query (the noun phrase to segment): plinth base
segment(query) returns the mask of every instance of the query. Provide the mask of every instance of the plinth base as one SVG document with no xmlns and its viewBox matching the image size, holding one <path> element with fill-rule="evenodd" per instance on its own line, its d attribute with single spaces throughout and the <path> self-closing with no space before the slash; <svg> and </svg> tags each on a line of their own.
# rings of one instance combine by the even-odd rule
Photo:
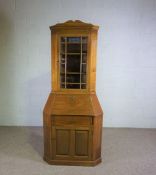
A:
<svg viewBox="0 0 156 175">
<path fill-rule="evenodd" d="M 45 157 L 43 158 L 48 164 L 53 165 L 63 165 L 78 166 L 94 166 L 100 163 L 101 163 L 101 158 L 98 159 L 93 161 L 81 161 L 75 160 L 77 161 L 70 160 L 72 161 L 68 160 L 49 160 L 49 159 Z"/>
</svg>

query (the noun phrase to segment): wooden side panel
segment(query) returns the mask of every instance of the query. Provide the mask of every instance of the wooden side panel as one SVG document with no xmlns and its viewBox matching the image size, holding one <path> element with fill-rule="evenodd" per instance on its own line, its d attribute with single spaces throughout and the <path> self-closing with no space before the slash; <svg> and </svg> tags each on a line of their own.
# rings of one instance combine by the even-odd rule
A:
<svg viewBox="0 0 156 175">
<path fill-rule="evenodd" d="M 89 131 L 85 130 L 86 131 L 82 130 L 76 130 L 75 133 L 75 155 L 78 156 L 88 156 L 89 150 L 88 151 L 89 145 Z"/>
<path fill-rule="evenodd" d="M 51 131 L 50 127 L 48 123 L 49 123 L 48 120 L 49 116 L 44 114 L 43 123 L 44 121 L 43 125 L 44 125 L 43 131 L 44 131 L 43 135 L 44 133 L 44 157 L 49 157 L 50 154 L 51 156 L 50 152 L 52 147 L 51 146 L 51 138 L 50 140 L 51 136 L 51 132 L 49 131 Z"/>
<path fill-rule="evenodd" d="M 89 77 L 90 75 L 90 92 L 94 93 L 96 89 L 96 56 L 97 52 L 96 54 L 97 46 L 97 31 L 95 30 L 94 29 L 91 33 L 90 48 L 90 69 L 89 73 L 90 71 Z"/>
<path fill-rule="evenodd" d="M 93 112 L 95 116 L 99 115 L 103 115 L 103 112 L 101 106 L 97 97 L 96 94 L 92 94 L 91 93 L 90 98 L 92 104 Z"/>
<path fill-rule="evenodd" d="M 55 95 L 52 93 L 50 93 L 46 103 L 44 107 L 43 114 L 47 115 L 51 115 L 52 113 L 52 107 L 55 99 Z M 44 118 L 45 118 L 45 117 L 44 116 Z"/>
<path fill-rule="evenodd" d="M 57 91 L 58 89 L 58 85 L 59 87 L 58 82 L 58 58 L 59 60 L 58 51 L 58 36 L 57 32 L 51 32 L 51 68 L 52 66 L 51 72 L 52 82 L 51 80 L 51 85 L 53 92 Z"/>
<path fill-rule="evenodd" d="M 93 160 L 97 160 L 96 159 L 101 157 L 101 146 L 102 130 L 102 116 L 95 116 L 94 119 L 94 126 L 93 131 L 94 129 L 93 136 Z"/>
<path fill-rule="evenodd" d="M 90 97 L 93 109 L 94 115 L 94 120 L 93 124 L 94 122 L 93 128 L 94 126 L 93 131 L 94 129 L 93 136 L 93 159 L 97 159 L 97 158 L 101 157 L 101 144 L 102 132 L 103 116 L 103 112 L 101 108 L 100 104 L 96 95 L 97 94 L 93 94 L 91 95 L 90 96 Z"/>
<path fill-rule="evenodd" d="M 50 94 L 44 108 L 43 115 L 43 128 L 44 134 L 43 132 L 44 136 L 44 157 L 52 157 L 52 153 L 51 150 L 53 149 L 53 145 L 51 143 L 51 126 L 52 128 L 51 121 L 51 115 L 52 111 L 51 113 L 52 108 L 51 107 L 54 101 L 55 95 L 50 93 Z"/>
</svg>

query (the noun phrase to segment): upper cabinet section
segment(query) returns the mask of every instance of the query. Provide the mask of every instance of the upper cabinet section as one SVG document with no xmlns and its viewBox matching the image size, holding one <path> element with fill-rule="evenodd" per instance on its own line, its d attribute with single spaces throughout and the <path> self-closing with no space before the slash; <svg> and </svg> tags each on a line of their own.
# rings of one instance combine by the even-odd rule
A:
<svg viewBox="0 0 156 175">
<path fill-rule="evenodd" d="M 51 31 L 51 37 L 52 45 L 51 49 L 52 55 L 52 91 L 56 92 L 60 92 L 69 93 L 69 92 L 76 93 L 86 93 L 90 92 L 95 93 L 96 67 L 96 51 L 97 35 L 98 27 L 88 23 L 85 23 L 77 20 L 75 21 L 68 21 L 64 23 L 60 23 L 50 27 Z"/>
</svg>

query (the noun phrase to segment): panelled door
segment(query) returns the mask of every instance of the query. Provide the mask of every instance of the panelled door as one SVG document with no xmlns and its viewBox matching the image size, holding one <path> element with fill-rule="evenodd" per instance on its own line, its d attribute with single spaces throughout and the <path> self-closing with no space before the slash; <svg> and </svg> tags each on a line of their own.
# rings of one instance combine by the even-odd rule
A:
<svg viewBox="0 0 156 175">
<path fill-rule="evenodd" d="M 88 117 L 68 116 L 67 117 L 55 116 L 52 120 L 52 136 L 53 158 L 56 159 L 83 159 L 87 160 L 91 158 L 92 135 L 92 117 Z"/>
</svg>

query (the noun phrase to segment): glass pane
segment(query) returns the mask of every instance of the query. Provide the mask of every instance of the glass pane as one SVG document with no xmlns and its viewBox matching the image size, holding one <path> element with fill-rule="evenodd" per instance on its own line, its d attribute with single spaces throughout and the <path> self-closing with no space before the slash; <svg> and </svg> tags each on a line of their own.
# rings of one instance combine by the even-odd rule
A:
<svg viewBox="0 0 156 175">
<path fill-rule="evenodd" d="M 81 44 L 67 44 L 67 53 L 80 53 L 81 51 Z"/>
<path fill-rule="evenodd" d="M 61 53 L 63 53 L 64 55 L 65 51 L 65 44 L 61 44 Z"/>
<path fill-rule="evenodd" d="M 67 37 L 67 42 L 72 43 L 80 43 L 81 41 L 81 37 Z"/>
<path fill-rule="evenodd" d="M 87 61 L 87 54 L 83 54 L 82 57 L 82 63 L 86 63 Z"/>
<path fill-rule="evenodd" d="M 82 64 L 82 73 L 86 73 L 86 64 Z"/>
<path fill-rule="evenodd" d="M 80 89 L 80 84 L 67 84 L 67 86 L 65 86 L 69 89 Z"/>
<path fill-rule="evenodd" d="M 67 72 L 80 72 L 80 55 L 67 55 Z"/>
<path fill-rule="evenodd" d="M 82 44 L 82 51 L 83 53 L 87 53 L 87 44 Z"/>
<path fill-rule="evenodd" d="M 65 37 L 61 37 L 61 42 L 65 42 Z"/>
<path fill-rule="evenodd" d="M 80 83 L 80 74 L 67 74 L 66 77 L 66 82 L 69 83 Z"/>
<path fill-rule="evenodd" d="M 61 54 L 60 60 L 61 58 L 61 63 L 65 63 L 65 54 Z"/>
<path fill-rule="evenodd" d="M 86 84 L 81 84 L 81 89 L 86 89 Z"/>
<path fill-rule="evenodd" d="M 83 43 L 87 43 L 87 37 L 82 37 L 82 41 Z"/>
<path fill-rule="evenodd" d="M 60 64 L 60 73 L 65 73 L 65 64 Z"/>
<path fill-rule="evenodd" d="M 62 83 L 65 83 L 65 74 L 61 74 L 60 77 Z"/>
<path fill-rule="evenodd" d="M 61 88 L 65 88 L 65 84 L 61 83 Z"/>
<path fill-rule="evenodd" d="M 81 81 L 82 83 L 86 83 L 86 76 L 87 75 L 83 74 L 81 76 Z"/>
</svg>

